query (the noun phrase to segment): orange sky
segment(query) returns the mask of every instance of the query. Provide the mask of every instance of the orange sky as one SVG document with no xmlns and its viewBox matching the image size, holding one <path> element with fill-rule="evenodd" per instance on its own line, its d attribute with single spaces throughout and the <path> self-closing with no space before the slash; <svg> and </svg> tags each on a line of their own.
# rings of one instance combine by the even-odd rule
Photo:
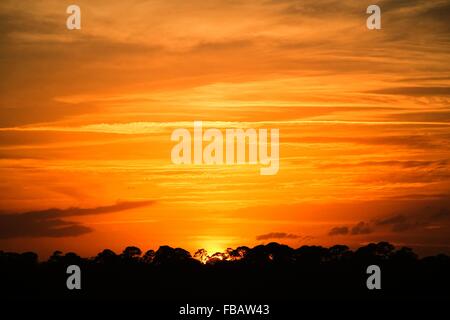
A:
<svg viewBox="0 0 450 320">
<path fill-rule="evenodd" d="M 302 0 L 120 1 L 76 1 L 82 11 L 82 29 L 70 31 L 65 27 L 67 1 L 15 1 L 3 0 L 0 4 L 0 188 L 0 250 L 36 251 L 45 256 L 57 249 L 91 256 L 106 247 L 118 251 L 131 244 L 147 250 L 166 244 L 192 250 L 205 247 L 209 252 L 231 247 L 279 241 L 294 246 L 305 244 L 330 245 L 340 243 L 356 246 L 382 240 L 413 247 L 420 253 L 450 252 L 450 42 L 450 1 L 375 1 L 382 9 L 382 31 L 369 31 L 366 27 L 366 9 L 373 1 Z M 177 128 L 192 128 L 194 120 L 202 120 L 205 128 L 278 128 L 280 132 L 280 170 L 276 176 L 260 176 L 258 166 L 181 166 L 172 164 L 170 133 Z"/>
</svg>

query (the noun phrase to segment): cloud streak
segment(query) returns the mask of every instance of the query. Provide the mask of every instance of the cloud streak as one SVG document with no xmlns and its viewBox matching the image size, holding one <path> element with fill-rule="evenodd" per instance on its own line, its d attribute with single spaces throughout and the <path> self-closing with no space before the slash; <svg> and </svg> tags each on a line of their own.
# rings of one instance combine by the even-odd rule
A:
<svg viewBox="0 0 450 320">
<path fill-rule="evenodd" d="M 281 239 L 297 239 L 302 238 L 302 236 L 294 234 L 292 234 L 281 232 L 273 232 L 269 233 L 256 236 L 256 240 L 262 240 Z"/>
<path fill-rule="evenodd" d="M 423 209 L 425 212 L 416 212 L 395 214 L 373 219 L 374 220 L 368 222 L 362 221 L 351 227 L 347 226 L 339 226 L 331 228 L 328 234 L 329 236 L 348 235 L 361 235 L 373 233 L 373 232 L 386 230 L 392 233 L 402 233 L 418 229 L 430 228 L 435 229 L 440 228 L 442 225 L 450 223 L 450 210 L 444 207 L 436 208 L 427 207 Z"/>
<path fill-rule="evenodd" d="M 74 207 L 66 209 L 59 209 L 55 208 L 38 211 L 34 211 L 12 214 L 0 214 L 0 239 L 32 237 L 52 237 L 54 238 L 79 236 L 93 231 L 92 229 L 78 222 L 67 220 L 65 218 L 69 217 L 95 215 L 112 213 L 144 207 L 152 205 L 154 201 L 149 200 L 145 201 L 140 201 L 122 202 L 108 206 L 103 206 L 92 208 L 80 208 Z"/>
<path fill-rule="evenodd" d="M 389 227 L 392 232 L 399 233 L 416 229 L 428 227 L 434 224 L 440 225 L 439 224 L 449 220 L 450 216 L 450 211 L 447 209 L 443 209 L 433 212 L 428 212 L 424 214 L 418 215 L 409 216 L 404 214 L 399 214 L 379 219 L 374 222 L 375 227 Z"/>
</svg>

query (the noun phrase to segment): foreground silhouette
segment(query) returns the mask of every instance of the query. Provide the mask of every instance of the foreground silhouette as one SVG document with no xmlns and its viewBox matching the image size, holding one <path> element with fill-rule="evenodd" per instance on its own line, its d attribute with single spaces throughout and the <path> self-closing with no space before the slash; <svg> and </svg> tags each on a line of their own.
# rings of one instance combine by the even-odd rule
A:
<svg viewBox="0 0 450 320">
<path fill-rule="evenodd" d="M 36 253 L 9 253 L 0 251 L 0 277 L 2 297 L 8 299 L 86 299 L 131 299 L 161 301 L 220 301 L 228 299 L 238 300 L 293 301 L 297 300 L 350 299 L 379 299 L 383 300 L 396 299 L 450 299 L 450 256 L 438 255 L 420 259 L 410 248 L 397 249 L 387 242 L 369 244 L 354 251 L 343 245 L 338 245 L 328 248 L 317 246 L 303 246 L 297 249 L 275 243 L 253 247 L 240 247 L 209 256 L 205 250 L 198 250 L 193 257 L 184 249 L 162 246 L 156 251 L 150 250 L 144 253 L 138 247 L 128 247 L 119 255 L 106 248 L 94 258 L 82 258 L 74 253 L 55 252 L 46 262 L 39 262 Z M 81 268 L 82 280 L 82 290 L 68 290 L 66 286 L 67 275 L 66 270 L 69 265 L 77 265 Z M 369 276 L 366 272 L 367 267 L 374 264 L 381 267 L 382 290 L 367 290 L 366 280 Z"/>
</svg>

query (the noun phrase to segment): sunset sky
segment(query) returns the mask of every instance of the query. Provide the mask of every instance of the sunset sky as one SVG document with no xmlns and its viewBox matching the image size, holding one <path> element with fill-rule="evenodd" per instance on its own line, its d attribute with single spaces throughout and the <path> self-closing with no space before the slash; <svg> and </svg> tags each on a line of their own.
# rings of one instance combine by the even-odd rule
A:
<svg viewBox="0 0 450 320">
<path fill-rule="evenodd" d="M 385 240 L 399 246 L 411 246 L 419 254 L 450 253 L 450 1 L 404 0 L 381 1 L 343 0 L 136 0 L 0 1 L 0 251 L 34 251 L 45 257 L 55 250 L 72 251 L 88 257 L 107 247 L 118 252 L 130 244 L 145 250 L 167 245 L 194 251 L 202 247 L 212 252 L 242 245 L 252 246 L 275 241 L 293 246 L 347 244 L 353 248 L 371 242 Z M 178 128 L 192 129 L 194 121 L 202 120 L 204 128 L 276 128 L 280 130 L 280 169 L 276 176 L 260 176 L 260 165 L 174 165 L 171 160 L 171 132 Z M 377 3 L 382 10 L 382 30 L 366 29 L 366 8 Z M 74 3 L 81 7 L 81 30 L 66 30 L 67 6 Z"/>
</svg>

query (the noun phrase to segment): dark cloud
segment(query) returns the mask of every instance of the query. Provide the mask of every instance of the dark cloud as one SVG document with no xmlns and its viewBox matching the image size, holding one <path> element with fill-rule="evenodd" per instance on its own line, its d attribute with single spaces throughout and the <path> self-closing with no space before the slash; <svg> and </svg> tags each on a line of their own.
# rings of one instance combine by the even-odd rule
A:
<svg viewBox="0 0 450 320">
<path fill-rule="evenodd" d="M 345 226 L 333 227 L 328 233 L 329 236 L 343 235 L 352 234 L 350 235 L 355 235 L 368 234 L 372 232 L 372 229 L 369 223 L 367 223 L 362 221 L 351 227 Z"/>
<path fill-rule="evenodd" d="M 11 214 L 0 214 L 0 239 L 4 239 L 24 237 L 59 237 L 78 236 L 92 231 L 92 229 L 81 224 L 81 223 L 63 219 L 69 217 L 104 214 L 122 211 L 151 205 L 155 201 L 135 201 L 131 202 L 121 202 L 114 205 L 91 208 L 78 208 L 58 209 L 54 208 L 40 211 L 33 211 Z"/>
<path fill-rule="evenodd" d="M 395 214 L 375 219 L 371 221 L 361 221 L 352 227 L 344 226 L 334 227 L 329 231 L 328 235 L 332 236 L 339 235 L 356 235 L 369 234 L 375 231 L 388 228 L 392 233 L 400 233 L 421 228 L 434 227 L 439 227 L 445 224 L 450 224 L 450 209 L 446 207 L 427 206 L 427 207 L 418 208 L 419 211 L 412 211 L 408 213 L 403 213 Z"/>
<path fill-rule="evenodd" d="M 389 30 L 397 32 L 390 32 L 389 36 L 391 40 L 396 40 L 411 41 L 416 43 L 425 39 L 445 40 L 450 31 L 450 21 L 448 17 L 450 14 L 450 2 L 445 0 L 441 1 L 411 0 L 386 0 L 378 3 L 382 11 L 384 24 Z"/>
<path fill-rule="evenodd" d="M 382 218 L 375 221 L 375 226 L 382 227 L 390 227 L 391 231 L 396 232 L 403 232 L 419 228 L 423 228 L 431 225 L 437 223 L 441 223 L 448 220 L 450 217 L 450 210 L 448 209 L 431 210 L 431 208 L 428 208 L 428 212 L 421 214 L 408 215 L 404 214 L 398 214 Z"/>
<path fill-rule="evenodd" d="M 368 223 L 364 222 L 359 222 L 359 223 L 352 227 L 351 232 L 352 235 L 356 235 L 367 234 L 372 233 L 372 229 Z"/>
<path fill-rule="evenodd" d="M 291 234 L 280 232 L 271 232 L 273 233 L 269 233 L 256 236 L 256 240 L 260 240 L 279 239 L 297 239 L 301 238 L 301 236 L 293 234 Z"/>
<path fill-rule="evenodd" d="M 345 235 L 349 233 L 349 228 L 347 226 L 344 226 L 340 227 L 335 227 L 330 230 L 328 234 L 331 236 L 340 235 Z"/>
<path fill-rule="evenodd" d="M 429 5 L 423 10 L 418 13 L 418 18 L 423 20 L 428 21 L 434 24 L 439 24 L 441 30 L 436 31 L 446 32 L 446 33 L 450 32 L 450 21 L 448 18 L 450 15 L 450 1 L 436 1 L 433 5 Z M 427 4 L 430 4 L 430 1 L 426 1 Z"/>
<path fill-rule="evenodd" d="M 350 228 L 351 227 L 345 226 L 333 227 L 328 233 L 329 236 L 344 235 L 350 234 L 352 235 L 356 235 L 367 234 L 372 233 L 372 229 L 369 223 L 367 223 L 362 221 L 357 224 Z"/>
<path fill-rule="evenodd" d="M 410 219 L 403 215 L 397 215 L 389 217 L 380 220 L 375 223 L 379 226 L 392 226 L 392 231 L 396 232 L 400 232 L 405 231 L 411 228 L 412 227 Z"/>
<path fill-rule="evenodd" d="M 374 4 L 378 5 L 381 9 L 382 14 L 383 28 L 389 31 L 385 38 L 392 40 L 410 40 L 414 41 L 423 36 L 434 38 L 447 34 L 450 30 L 450 2 L 445 0 L 439 1 L 415 0 L 386 0 L 370 1 L 350 0 L 346 1 L 332 0 L 315 1 L 311 0 L 270 0 L 266 2 L 280 6 L 280 11 L 281 16 L 304 16 L 310 18 L 316 18 L 323 19 L 323 17 L 330 19 L 337 17 L 361 18 L 366 14 L 366 8 L 370 5 Z"/>
</svg>

